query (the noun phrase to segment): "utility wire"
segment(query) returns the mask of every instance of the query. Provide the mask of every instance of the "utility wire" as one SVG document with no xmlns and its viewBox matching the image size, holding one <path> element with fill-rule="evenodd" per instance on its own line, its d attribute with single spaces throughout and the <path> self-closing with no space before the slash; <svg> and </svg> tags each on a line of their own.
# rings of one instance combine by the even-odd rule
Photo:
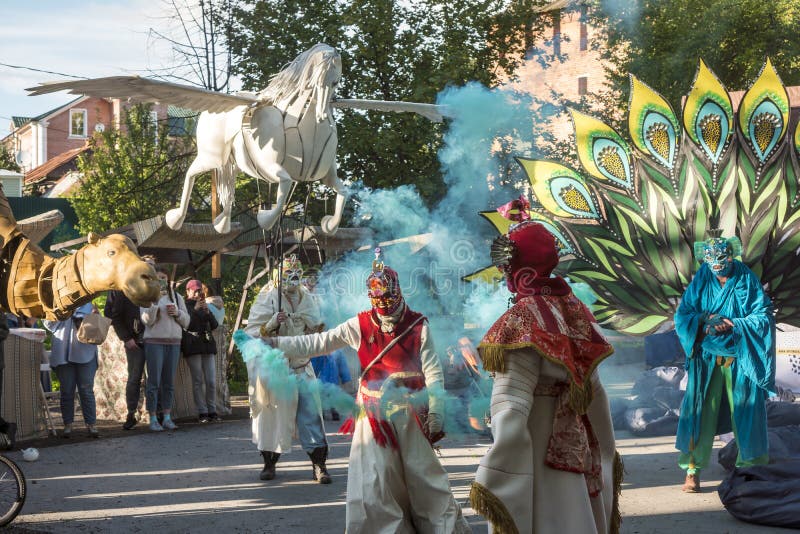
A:
<svg viewBox="0 0 800 534">
<path fill-rule="evenodd" d="M 36 72 L 68 77 L 78 79 L 89 79 L 86 77 L 73 75 L 42 69 L 31 67 L 17 65 L 13 65 L 5 63 L 0 62 L 0 66 L 3 66 L 16 69 L 28 70 Z"/>
</svg>

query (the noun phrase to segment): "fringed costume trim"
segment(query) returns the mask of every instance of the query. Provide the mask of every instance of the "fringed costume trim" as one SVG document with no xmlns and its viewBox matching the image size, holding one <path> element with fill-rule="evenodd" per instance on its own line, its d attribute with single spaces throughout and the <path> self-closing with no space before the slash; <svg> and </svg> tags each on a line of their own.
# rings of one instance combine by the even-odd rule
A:
<svg viewBox="0 0 800 534">
<path fill-rule="evenodd" d="M 519 531 L 510 513 L 501 500 L 495 496 L 492 492 L 478 482 L 473 482 L 470 491 L 470 502 L 472 508 L 491 522 L 495 534 L 519 534 Z"/>
<path fill-rule="evenodd" d="M 619 534 L 622 520 L 619 501 L 621 496 L 622 484 L 624 477 L 624 464 L 619 452 L 615 452 L 615 455 L 613 469 L 613 499 L 610 529 L 610 534 Z"/>
</svg>

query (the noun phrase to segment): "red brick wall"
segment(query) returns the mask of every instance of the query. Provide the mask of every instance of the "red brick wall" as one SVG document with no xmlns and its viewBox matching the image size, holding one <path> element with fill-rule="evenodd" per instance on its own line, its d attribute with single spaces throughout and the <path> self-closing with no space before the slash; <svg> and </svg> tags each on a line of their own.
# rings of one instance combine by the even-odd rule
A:
<svg viewBox="0 0 800 534">
<path fill-rule="evenodd" d="M 108 129 L 112 123 L 112 106 L 110 102 L 104 99 L 92 97 L 82 101 L 78 102 L 66 109 L 61 113 L 48 119 L 47 136 L 47 158 L 49 159 L 66 151 L 83 146 L 88 138 L 94 133 L 96 124 L 101 123 Z M 70 137 L 69 132 L 70 109 L 85 109 L 87 113 L 87 137 Z"/>
<path fill-rule="evenodd" d="M 86 141 L 94 134 L 96 125 L 101 122 L 106 129 L 121 126 L 122 122 L 120 115 L 121 110 L 128 109 L 129 105 L 118 100 L 109 101 L 104 99 L 91 97 L 70 107 L 48 121 L 47 158 L 51 158 L 66 151 L 83 146 Z M 87 113 L 87 138 L 69 136 L 69 118 L 71 109 L 85 109 Z M 153 104 L 151 109 L 158 113 L 159 125 L 166 124 L 168 106 L 164 104 Z"/>
<path fill-rule="evenodd" d="M 604 88 L 606 78 L 599 52 L 591 48 L 593 29 L 588 27 L 588 45 L 586 50 L 580 50 L 581 34 L 580 11 L 562 12 L 560 22 L 561 37 L 560 42 L 561 55 L 565 58 L 560 62 L 556 61 L 543 68 L 535 58 L 526 61 L 517 73 L 519 80 L 515 86 L 540 98 L 549 99 L 550 90 L 555 90 L 566 98 L 576 100 L 580 98 L 578 90 L 580 77 L 585 77 L 588 93 L 598 92 Z M 549 53 L 553 52 L 553 43 L 538 42 L 536 47 Z M 547 40 L 553 40 L 552 30 L 548 30 Z"/>
<path fill-rule="evenodd" d="M 567 11 L 563 10 L 559 12 L 559 19 L 552 19 L 552 28 L 547 29 L 543 38 L 532 48 L 550 56 L 554 54 L 554 48 L 559 47 L 561 60 L 550 61 L 550 57 L 544 58 L 532 57 L 523 63 L 516 73 L 518 79 L 511 84 L 515 89 L 532 94 L 539 99 L 558 105 L 564 104 L 564 100 L 580 100 L 582 96 L 591 97 L 592 94 L 606 90 L 606 76 L 599 50 L 592 50 L 593 40 L 596 36 L 593 28 L 587 24 L 582 29 L 580 8 Z M 551 117 L 548 124 L 533 124 L 535 130 L 543 128 L 562 140 L 567 138 L 572 132 L 572 126 L 567 112 Z M 581 86 L 585 87 L 587 95 L 578 94 Z M 557 13 L 552 12 L 541 15 L 547 17 L 554 17 Z M 545 59 L 545 66 L 540 65 L 540 59 Z M 581 50 L 581 41 L 585 42 L 585 49 Z M 585 78 L 585 82 L 579 82 L 580 78 Z M 558 38 L 554 35 L 558 31 Z"/>
</svg>

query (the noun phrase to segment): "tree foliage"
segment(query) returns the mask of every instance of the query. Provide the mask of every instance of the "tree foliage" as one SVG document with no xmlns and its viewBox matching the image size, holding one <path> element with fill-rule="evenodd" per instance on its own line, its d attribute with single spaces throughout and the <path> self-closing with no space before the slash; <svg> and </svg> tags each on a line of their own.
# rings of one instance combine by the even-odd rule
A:
<svg viewBox="0 0 800 534">
<path fill-rule="evenodd" d="M 11 171 L 20 172 L 20 166 L 16 163 L 14 155 L 5 145 L 0 144 L 0 169 L 11 170 Z"/>
<path fill-rule="evenodd" d="M 785 85 L 800 85 L 800 41 L 797 37 L 800 26 L 800 4 L 795 0 L 710 0 L 702 2 L 691 0 L 602 0 L 594 14 L 594 21 L 609 45 L 604 57 L 612 65 L 609 73 L 621 99 L 626 102 L 628 93 L 628 72 L 633 73 L 652 87 L 656 88 L 678 109 L 681 98 L 688 92 L 697 68 L 698 58 L 702 58 L 730 90 L 745 89 L 757 76 L 766 56 L 770 56 Z"/>
<path fill-rule="evenodd" d="M 392 0 L 351 0 L 340 2 L 320 2 L 316 0 L 242 0 L 233 3 L 233 17 L 230 45 L 234 55 L 234 72 L 242 78 L 246 89 L 263 89 L 274 74 L 301 52 L 318 42 L 324 42 L 336 48 L 342 54 L 343 78 L 338 89 L 339 97 L 434 102 L 438 92 L 447 86 L 477 81 L 489 86 L 511 77 L 539 32 L 533 6 L 546 2 L 531 0 L 416 0 L 403 2 Z M 347 110 L 338 115 L 340 176 L 373 187 L 392 187 L 413 182 L 428 202 L 441 197 L 444 186 L 437 157 L 445 127 L 413 114 L 396 114 Z"/>
<path fill-rule="evenodd" d="M 105 231 L 158 215 L 162 215 L 177 204 L 183 183 L 183 177 L 194 156 L 194 148 L 188 138 L 169 137 L 167 124 L 153 122 L 150 113 L 150 106 L 136 104 L 123 113 L 123 124 L 121 128 L 110 128 L 92 138 L 93 148 L 88 156 L 80 156 L 77 167 L 82 174 L 80 188 L 70 200 L 79 218 L 79 229 L 81 233 Z M 203 196 L 196 192 L 192 205 L 196 208 L 203 205 Z"/>
</svg>

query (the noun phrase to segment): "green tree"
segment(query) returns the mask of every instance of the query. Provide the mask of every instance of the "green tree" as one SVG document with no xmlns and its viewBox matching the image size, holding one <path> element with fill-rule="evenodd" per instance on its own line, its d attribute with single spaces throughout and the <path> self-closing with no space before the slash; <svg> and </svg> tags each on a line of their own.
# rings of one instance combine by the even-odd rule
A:
<svg viewBox="0 0 800 534">
<path fill-rule="evenodd" d="M 95 135 L 90 155 L 79 157 L 78 168 L 82 175 L 80 188 L 70 200 L 79 218 L 79 231 L 84 234 L 90 231 L 105 231 L 158 215 L 162 215 L 177 204 L 183 182 L 183 177 L 194 156 L 194 149 L 189 138 L 169 137 L 167 124 L 156 124 L 150 116 L 150 105 L 137 105 L 130 108 L 124 114 L 123 125 L 120 129 L 112 128 Z M 196 208 L 202 206 L 207 195 L 208 185 L 198 184 L 200 191 L 195 190 L 192 206 Z"/>
<path fill-rule="evenodd" d="M 663 94 L 674 107 L 679 107 L 681 98 L 689 91 L 697 68 L 698 58 L 702 58 L 726 86 L 730 90 L 744 89 L 758 75 L 766 57 L 770 56 L 785 85 L 800 85 L 800 41 L 797 37 L 800 26 L 800 4 L 795 0 L 776 0 L 769 2 L 754 0 L 711 0 L 700 2 L 693 0 L 602 0 L 594 12 L 594 23 L 601 28 L 609 46 L 604 58 L 610 63 L 609 74 L 623 104 L 627 100 L 628 84 L 627 73 L 632 73 Z"/>
<path fill-rule="evenodd" d="M 10 170 L 18 172 L 21 170 L 19 166 L 16 162 L 13 153 L 4 145 L 0 145 L 0 169 Z"/>
<path fill-rule="evenodd" d="M 302 51 L 321 41 L 333 46 L 342 54 L 343 78 L 338 91 L 339 97 L 434 102 L 438 92 L 447 86 L 477 81 L 489 86 L 511 77 L 541 29 L 532 7 L 547 2 L 531 0 L 418 0 L 403 2 L 392 0 L 349 0 L 345 2 L 320 2 L 316 0 L 241 0 L 234 4 L 230 44 L 234 57 L 234 72 L 242 78 L 246 89 L 264 89 L 272 75 Z M 338 117 L 340 176 L 373 187 L 392 187 L 413 182 L 427 201 L 431 202 L 443 196 L 444 186 L 437 156 L 445 126 L 412 114 L 396 114 L 347 110 Z"/>
</svg>

